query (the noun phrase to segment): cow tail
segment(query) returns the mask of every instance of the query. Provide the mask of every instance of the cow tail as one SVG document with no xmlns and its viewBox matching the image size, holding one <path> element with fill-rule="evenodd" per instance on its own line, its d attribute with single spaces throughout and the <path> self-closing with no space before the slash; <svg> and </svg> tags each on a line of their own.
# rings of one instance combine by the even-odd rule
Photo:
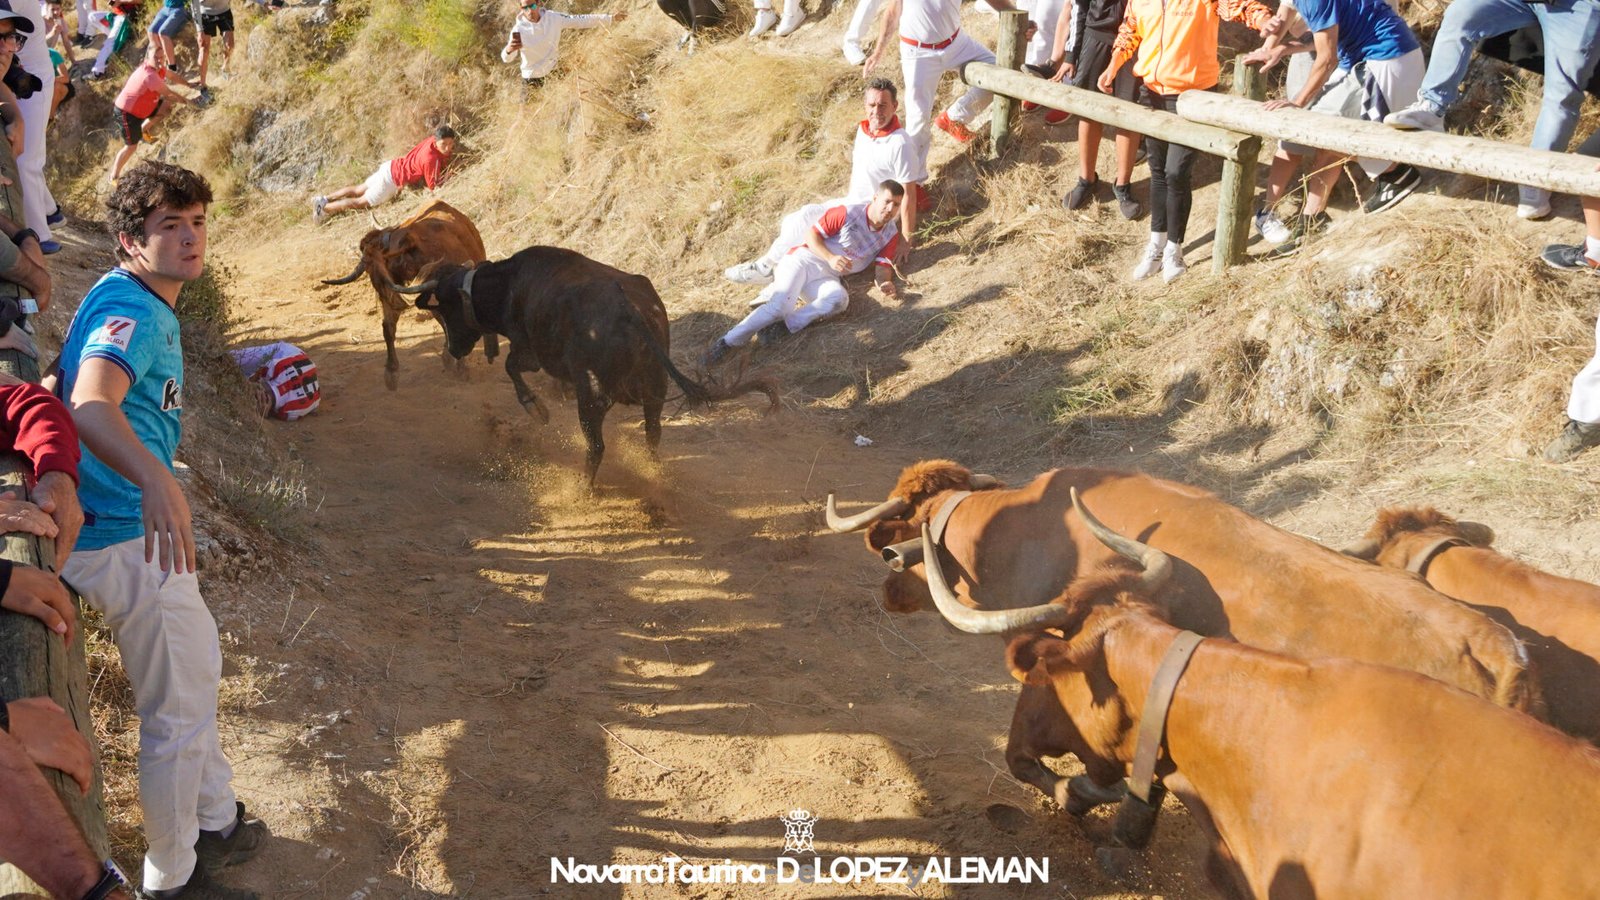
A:
<svg viewBox="0 0 1600 900">
<path fill-rule="evenodd" d="M 630 321 L 641 334 L 654 355 L 663 366 L 671 379 L 683 392 L 685 402 L 690 406 L 708 405 L 714 399 L 710 390 L 705 386 L 693 380 L 677 369 L 670 357 L 631 302 L 627 301 L 625 306 L 635 314 Z M 616 284 L 617 289 L 623 294 L 626 302 L 627 295 L 621 284 Z"/>
<path fill-rule="evenodd" d="M 1538 672 L 1523 643 L 1504 627 L 1497 625 L 1495 631 L 1503 633 L 1504 639 L 1495 641 L 1493 646 L 1474 646 L 1472 652 L 1486 668 L 1494 684 L 1493 701 L 1498 705 L 1527 713 L 1543 721 L 1547 721 L 1546 705 L 1539 683 Z"/>
</svg>

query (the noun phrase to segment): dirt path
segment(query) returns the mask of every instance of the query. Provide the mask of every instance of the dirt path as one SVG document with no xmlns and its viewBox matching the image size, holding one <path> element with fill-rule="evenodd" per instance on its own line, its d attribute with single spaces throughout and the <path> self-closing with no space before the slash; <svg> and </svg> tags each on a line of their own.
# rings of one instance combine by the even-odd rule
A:
<svg viewBox="0 0 1600 900">
<path fill-rule="evenodd" d="M 226 639 L 266 682 L 245 715 L 226 716 L 242 794 L 282 838 L 241 877 L 275 897 L 637 895 L 644 889 L 550 887 L 550 856 L 592 863 L 654 863 L 669 854 L 695 861 L 772 861 L 783 848 L 782 814 L 797 807 L 813 811 L 822 855 L 1050 856 L 1049 886 L 961 890 L 968 896 L 1210 896 L 1196 870 L 1202 844 L 1182 815 L 1169 815 L 1152 858 L 1158 870 L 1119 887 L 1095 871 L 1092 845 L 1004 773 L 1003 734 L 1015 693 L 996 641 L 959 636 L 931 617 L 891 617 L 877 607 L 878 566 L 855 536 L 818 535 L 820 501 L 830 487 L 862 500 L 879 497 L 914 452 L 881 445 L 862 450 L 818 415 L 790 409 L 769 420 L 739 406 L 669 420 L 659 464 L 645 455 L 635 409 L 613 410 L 599 493 L 591 498 L 578 484 L 577 427 L 570 403 L 556 399 L 552 424 L 540 429 L 520 411 L 500 369 L 476 360 L 468 384 L 438 370 L 436 325 L 403 319 L 401 389 L 384 390 L 374 301 L 365 286 L 292 295 L 258 274 L 235 287 L 255 307 L 240 340 L 289 339 L 308 349 L 322 372 L 324 407 L 311 419 L 276 429 L 309 466 L 315 509 L 304 565 L 275 588 L 220 586 L 212 591 Z M 692 896 L 753 895 L 767 888 L 679 887 Z M 242 273 L 273 271 L 266 259 L 230 258 Z M 816 897 L 855 891 L 819 886 L 796 890 Z M 943 896 L 954 889 L 923 886 L 917 896 Z"/>
</svg>

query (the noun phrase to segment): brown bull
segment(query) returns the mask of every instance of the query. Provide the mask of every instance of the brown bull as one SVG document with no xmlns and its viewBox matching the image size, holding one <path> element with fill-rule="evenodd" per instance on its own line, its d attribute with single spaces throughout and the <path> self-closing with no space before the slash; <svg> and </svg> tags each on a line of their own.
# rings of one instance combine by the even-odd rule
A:
<svg viewBox="0 0 1600 900">
<path fill-rule="evenodd" d="M 360 261 L 350 274 L 342 278 L 322 281 L 328 285 L 350 284 L 366 273 L 380 301 L 383 335 L 386 347 L 385 384 L 390 391 L 397 388 L 398 359 L 395 348 L 396 326 L 399 316 L 412 306 L 411 301 L 392 290 L 391 284 L 412 282 L 427 266 L 440 263 L 474 264 L 488 259 L 478 230 L 468 217 L 443 201 L 435 199 L 409 218 L 392 228 L 375 228 L 364 235 L 359 244 Z M 486 336 L 484 344 L 485 355 L 492 361 L 499 351 L 494 336 Z M 455 360 L 447 352 L 443 358 L 446 366 L 455 365 L 459 371 L 465 372 L 465 360 Z"/>
<path fill-rule="evenodd" d="M 1302 660 L 1226 641 L 1205 640 L 1195 649 L 1167 709 L 1156 776 L 1181 799 L 1213 844 L 1208 874 L 1230 896 L 1293 900 L 1323 898 L 1468 897 L 1568 898 L 1600 896 L 1600 867 L 1593 865 L 1593 846 L 1600 837 L 1600 807 L 1589 801 L 1600 789 L 1600 752 L 1530 719 L 1414 673 L 1342 659 Z M 1128 574 L 1088 577 L 1060 637 L 1042 631 L 1014 637 L 1007 650 L 1009 668 L 1024 686 L 1011 743 L 1029 743 L 1078 756 L 1095 780 L 1110 785 L 1131 771 L 1152 679 L 1180 630 L 1164 620 L 1165 592 Z M 1143 554 L 1152 568 L 1162 564 L 1159 552 Z M 1136 847 L 1149 838 L 1147 832 L 1131 835 Z"/>
<path fill-rule="evenodd" d="M 1511 628 L 1527 648 L 1547 706 L 1549 722 L 1569 733 L 1595 741 L 1600 740 L 1600 586 L 1550 574 L 1492 550 L 1493 532 L 1481 524 L 1457 521 L 1432 508 L 1383 510 L 1361 543 L 1346 550 L 1348 554 L 1420 574 L 1433 589 L 1463 602 Z"/>
<path fill-rule="evenodd" d="M 867 544 L 875 553 L 895 553 L 959 491 L 985 486 L 955 507 L 942 537 L 941 560 L 963 604 L 976 609 L 1011 611 L 989 623 L 997 631 L 1037 628 L 1055 621 L 1061 607 L 1047 605 L 1077 578 L 1113 556 L 1073 511 L 1069 492 L 1074 487 L 1112 530 L 1137 537 L 1174 558 L 1172 582 L 1162 594 L 1173 623 L 1206 636 L 1228 637 L 1256 646 L 1303 657 L 1340 656 L 1417 671 L 1506 706 L 1537 713 L 1540 706 L 1536 687 L 1527 676 L 1525 652 L 1506 628 L 1438 593 L 1408 575 L 1373 567 L 1267 524 L 1202 490 L 1136 473 L 1084 468 L 1054 470 L 1015 490 L 992 487 L 992 479 L 975 485 L 970 471 L 951 461 L 922 461 L 904 471 L 887 503 L 854 517 L 840 518 L 829 503 L 829 523 L 837 531 L 865 527 Z M 931 601 L 919 553 L 884 581 L 884 605 L 893 612 L 927 608 Z"/>
</svg>

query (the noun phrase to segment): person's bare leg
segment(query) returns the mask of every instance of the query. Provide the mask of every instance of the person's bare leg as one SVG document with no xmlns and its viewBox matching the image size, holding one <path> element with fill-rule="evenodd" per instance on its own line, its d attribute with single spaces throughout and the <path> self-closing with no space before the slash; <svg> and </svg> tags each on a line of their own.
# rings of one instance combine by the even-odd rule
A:
<svg viewBox="0 0 1600 900">
<path fill-rule="evenodd" d="M 137 150 L 137 145 L 126 145 L 116 154 L 109 177 L 109 181 L 113 183 L 118 179 L 122 170 Z"/>
<path fill-rule="evenodd" d="M 1115 145 L 1117 168 L 1115 185 L 1126 185 L 1131 183 L 1132 173 L 1136 162 L 1138 147 L 1143 136 L 1123 129 L 1118 129 L 1115 139 Z"/>
<path fill-rule="evenodd" d="M 1307 196 L 1302 211 L 1302 215 L 1310 215 L 1324 211 L 1333 188 L 1343 169 L 1343 163 L 1346 158 L 1340 154 L 1320 150 L 1313 164 L 1315 170 L 1307 176 Z"/>
<path fill-rule="evenodd" d="M 324 213 L 330 215 L 350 211 L 366 209 L 371 207 L 366 199 L 360 196 L 337 201 L 330 201 L 324 208 Z"/>
<path fill-rule="evenodd" d="M 206 91 L 208 66 L 210 54 L 210 48 L 212 40 L 211 36 L 204 34 L 203 29 L 199 41 L 198 61 L 197 63 L 199 72 L 198 79 L 199 90 Z"/>
<path fill-rule="evenodd" d="M 362 195 L 365 190 L 365 184 L 357 184 L 341 188 L 327 194 L 326 198 L 330 201 L 342 200 Z"/>
<path fill-rule="evenodd" d="M 231 56 L 234 49 L 234 32 L 231 30 L 223 32 L 223 45 L 224 57 L 221 68 L 224 75 L 228 75 L 230 70 Z"/>
<path fill-rule="evenodd" d="M 1095 181 L 1099 145 L 1103 135 L 1103 127 L 1101 123 L 1091 121 L 1080 117 L 1078 132 L 1078 146 L 1080 158 L 1080 178 L 1085 181 Z"/>
</svg>

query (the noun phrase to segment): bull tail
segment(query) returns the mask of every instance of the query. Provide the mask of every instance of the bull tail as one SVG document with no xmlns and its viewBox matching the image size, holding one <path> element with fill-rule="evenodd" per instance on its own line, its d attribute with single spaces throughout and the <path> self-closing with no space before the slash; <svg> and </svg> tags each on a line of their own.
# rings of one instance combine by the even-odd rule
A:
<svg viewBox="0 0 1600 900">
<path fill-rule="evenodd" d="M 732 385 L 703 384 L 690 378 L 677 368 L 648 325 L 630 301 L 628 305 L 635 312 L 630 322 L 639 330 L 647 344 L 674 383 L 682 390 L 685 403 L 690 406 L 699 406 L 751 393 L 764 393 L 769 401 L 769 413 L 779 406 L 777 384 L 770 377 L 762 376 L 745 379 L 742 372 Z M 626 295 L 626 290 L 618 283 L 617 288 Z"/>
<path fill-rule="evenodd" d="M 1495 629 L 1503 639 L 1487 643 L 1474 641 L 1470 651 L 1478 663 L 1483 666 L 1493 686 L 1491 700 L 1498 705 L 1527 713 L 1543 721 L 1548 721 L 1546 703 L 1539 686 L 1538 673 L 1523 643 L 1503 626 L 1495 624 Z"/>
</svg>

